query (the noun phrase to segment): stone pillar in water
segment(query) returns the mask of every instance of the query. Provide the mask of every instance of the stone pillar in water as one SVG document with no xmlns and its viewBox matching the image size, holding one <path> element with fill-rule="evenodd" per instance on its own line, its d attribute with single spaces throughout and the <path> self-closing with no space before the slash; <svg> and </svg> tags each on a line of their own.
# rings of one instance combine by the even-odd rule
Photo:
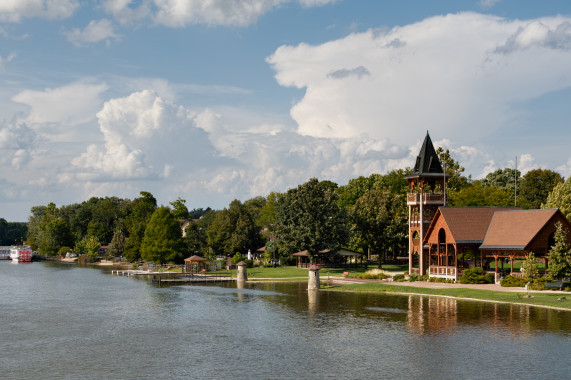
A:
<svg viewBox="0 0 571 380">
<path fill-rule="evenodd" d="M 309 274 L 308 289 L 311 290 L 316 289 L 320 289 L 319 269 L 320 268 L 314 265 L 309 268 Z"/>
<path fill-rule="evenodd" d="M 237 272 L 237 281 L 239 282 L 243 282 L 247 281 L 247 264 L 243 261 L 237 264 L 237 266 L 238 271 Z"/>
</svg>

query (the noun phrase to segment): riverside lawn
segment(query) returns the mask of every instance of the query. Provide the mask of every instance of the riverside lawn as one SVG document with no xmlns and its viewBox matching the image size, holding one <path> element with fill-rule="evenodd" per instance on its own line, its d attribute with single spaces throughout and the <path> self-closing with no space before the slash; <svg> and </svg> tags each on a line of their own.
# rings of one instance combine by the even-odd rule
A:
<svg viewBox="0 0 571 380">
<path fill-rule="evenodd" d="M 528 293 L 534 297 L 526 298 L 526 291 L 519 292 L 507 291 L 497 291 L 480 289 L 466 288 L 433 289 L 420 287 L 402 286 L 377 282 L 366 282 L 368 283 L 333 285 L 322 287 L 322 290 L 331 291 L 357 292 L 380 293 L 393 293 L 444 296 L 482 301 L 523 304 L 536 306 L 540 306 L 571 310 L 571 293 L 566 294 L 561 292 L 555 293 L 547 291 Z M 557 298 L 563 298 L 568 298 L 561 301 Z"/>
<path fill-rule="evenodd" d="M 308 268 L 300 268 L 293 266 L 279 266 L 275 268 L 271 267 L 255 267 L 247 269 L 248 280 L 253 281 L 265 279 L 289 281 L 294 280 L 307 280 L 308 276 Z M 378 265 L 369 265 L 367 270 L 363 268 L 324 268 L 320 270 L 320 276 L 322 280 L 326 280 L 328 276 L 333 277 L 341 277 L 344 272 L 348 272 L 348 277 L 355 277 L 359 274 L 362 274 L 371 269 L 376 269 Z M 406 270 L 408 270 L 408 265 L 398 265 L 386 264 L 382 266 L 382 270 L 396 274 L 401 273 Z M 232 276 L 235 277 L 237 272 L 236 270 L 232 270 Z"/>
</svg>

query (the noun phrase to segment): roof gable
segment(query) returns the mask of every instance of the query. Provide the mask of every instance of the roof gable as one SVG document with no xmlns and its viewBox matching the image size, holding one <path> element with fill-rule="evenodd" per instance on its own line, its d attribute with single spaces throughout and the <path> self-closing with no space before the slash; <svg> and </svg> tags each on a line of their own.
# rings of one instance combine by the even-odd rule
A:
<svg viewBox="0 0 571 380">
<path fill-rule="evenodd" d="M 559 210 L 556 209 L 545 209 L 541 210 L 529 210 L 499 211 L 494 214 L 483 242 L 480 249 L 509 249 L 524 250 L 533 240 Z"/>
</svg>

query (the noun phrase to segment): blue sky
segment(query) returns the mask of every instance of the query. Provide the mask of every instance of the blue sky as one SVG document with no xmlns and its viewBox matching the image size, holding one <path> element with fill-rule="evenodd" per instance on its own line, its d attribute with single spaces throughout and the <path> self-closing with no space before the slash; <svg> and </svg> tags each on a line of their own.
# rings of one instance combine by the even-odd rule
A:
<svg viewBox="0 0 571 380">
<path fill-rule="evenodd" d="M 571 106 L 571 4 L 567 1 L 482 0 L 460 1 L 274 0 L 227 1 L 223 0 L 23 0 L 0 3 L 0 164 L 0 216 L 10 221 L 26 221 L 33 205 L 77 203 L 94 196 L 137 197 L 140 191 L 151 191 L 162 205 L 181 197 L 190 209 L 201 207 L 223 208 L 233 199 L 245 200 L 274 191 L 284 191 L 315 177 L 345 184 L 351 178 L 411 166 L 428 129 L 435 144 L 449 149 L 475 179 L 499 168 L 512 167 L 516 158 L 522 172 L 538 167 L 556 170 L 566 177 L 571 176 Z"/>
</svg>

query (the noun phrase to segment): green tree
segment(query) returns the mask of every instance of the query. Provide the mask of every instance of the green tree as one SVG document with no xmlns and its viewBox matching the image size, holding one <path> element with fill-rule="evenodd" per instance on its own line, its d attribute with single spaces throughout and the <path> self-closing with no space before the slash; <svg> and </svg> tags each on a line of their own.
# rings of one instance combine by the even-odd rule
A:
<svg viewBox="0 0 571 380">
<path fill-rule="evenodd" d="M 542 204 L 541 208 L 559 208 L 564 215 L 567 219 L 571 219 L 571 176 L 566 181 L 561 183 L 557 184 L 549 194 L 546 200 L 545 204 Z"/>
<path fill-rule="evenodd" d="M 436 149 L 436 153 L 439 157 L 443 170 L 445 170 L 447 181 L 446 185 L 448 190 L 458 191 L 470 185 L 471 177 L 466 177 L 462 174 L 466 169 L 458 163 L 451 155 L 449 149 L 444 150 L 441 146 Z"/>
<path fill-rule="evenodd" d="M 169 203 L 172 207 L 172 212 L 176 219 L 188 219 L 190 215 L 188 209 L 185 204 L 187 200 L 181 199 L 180 197 L 176 200 Z"/>
<path fill-rule="evenodd" d="M 336 192 L 338 195 L 338 206 L 342 209 L 352 206 L 356 203 L 358 199 L 364 195 L 368 191 L 383 186 L 383 176 L 379 174 L 372 174 L 368 177 L 361 176 L 357 178 L 349 180 L 348 184 L 337 188 Z M 406 179 L 405 181 L 405 188 L 406 186 Z"/>
<path fill-rule="evenodd" d="M 328 249 L 335 251 L 347 240 L 347 229 L 344 215 L 340 210 L 337 203 L 339 195 L 328 186 L 323 186 L 315 177 L 294 189 L 288 190 L 278 204 L 276 210 L 276 237 L 284 252 L 289 254 L 302 250 L 307 250 L 311 263 L 315 255 L 321 250 Z"/>
<path fill-rule="evenodd" d="M 513 206 L 513 196 L 509 194 L 506 190 L 490 186 L 482 187 L 479 183 L 475 183 L 456 191 L 450 191 L 448 201 L 449 206 L 462 207 L 491 207 L 489 206 L 506 207 Z"/>
<path fill-rule="evenodd" d="M 162 264 L 168 262 L 181 262 L 184 258 L 184 247 L 180 225 L 178 221 L 173 215 L 168 207 L 159 207 L 153 214 L 146 228 L 140 250 L 142 259 L 146 261 Z"/>
<path fill-rule="evenodd" d="M 54 203 L 51 203 L 46 206 L 32 207 L 32 214 L 29 220 L 29 228 L 28 240 L 31 246 L 36 249 L 42 254 L 49 256 L 56 256 L 60 248 L 64 246 L 69 246 L 73 245 L 73 238 L 66 220 L 61 216 L 59 211 Z"/>
<path fill-rule="evenodd" d="M 207 229 L 206 233 L 208 245 L 217 253 L 221 253 L 227 256 L 232 256 L 237 252 L 247 252 L 248 249 L 256 249 L 262 244 L 259 232 L 259 227 L 257 227 L 252 216 L 246 206 L 242 204 L 239 200 L 235 200 L 230 203 L 229 209 L 224 209 L 216 213 L 214 219 Z"/>
<path fill-rule="evenodd" d="M 527 281 L 532 281 L 539 276 L 539 269 L 534 252 L 530 252 L 527 259 L 523 262 L 522 266 L 523 276 Z"/>
<path fill-rule="evenodd" d="M 479 181 L 479 184 L 485 187 L 493 187 L 504 191 L 509 194 L 512 200 L 511 204 L 512 206 L 516 203 L 514 199 L 516 195 L 515 193 L 516 179 L 518 184 L 518 197 L 519 195 L 519 185 L 521 181 L 521 172 L 518 170 L 510 168 L 505 168 L 503 169 L 498 169 L 495 171 L 487 174 L 485 178 Z"/>
<path fill-rule="evenodd" d="M 148 223 L 150 219 L 157 207 L 156 200 L 152 194 L 148 192 L 142 191 L 140 193 L 141 197 L 137 198 L 131 203 L 130 212 L 126 219 L 126 223 L 128 236 L 124 249 L 124 255 L 127 260 L 133 262 L 139 260 L 141 257 L 141 252 L 140 250 Z"/>
<path fill-rule="evenodd" d="M 535 169 L 527 172 L 523 177 L 519 186 L 519 199 L 518 204 L 525 208 L 532 209 L 539 209 L 543 203 L 545 203 L 549 194 L 558 183 L 563 183 L 563 177 L 558 173 L 554 171 L 546 169 Z"/>
<path fill-rule="evenodd" d="M 548 253 L 549 265 L 549 275 L 552 280 L 571 277 L 571 248 L 567 241 L 568 230 L 564 228 L 561 222 L 557 222 L 555 236 L 554 235 L 555 244 L 550 249 Z"/>
<path fill-rule="evenodd" d="M 370 190 L 357 200 L 354 206 L 349 208 L 349 214 L 352 224 L 353 238 L 358 238 L 363 251 L 378 254 L 380 266 L 385 260 L 387 251 L 393 250 L 400 245 L 406 242 L 407 226 L 407 214 L 404 196 L 399 194 L 392 194 L 390 190 L 378 188 Z"/>
<path fill-rule="evenodd" d="M 4 219 L 0 217 L 0 245 L 8 246 L 16 243 L 21 244 L 23 239 L 26 238 L 28 230 L 28 223 L 12 222 L 8 222 Z"/>
<path fill-rule="evenodd" d="M 117 229 L 114 233 L 110 243 L 108 247 L 108 254 L 112 256 L 123 256 L 126 240 L 125 235 L 121 229 Z"/>
<path fill-rule="evenodd" d="M 90 237 L 85 237 L 85 243 L 86 253 L 88 257 L 90 262 L 94 262 L 97 261 L 100 244 L 96 237 L 94 236 L 88 236 Z"/>
</svg>

